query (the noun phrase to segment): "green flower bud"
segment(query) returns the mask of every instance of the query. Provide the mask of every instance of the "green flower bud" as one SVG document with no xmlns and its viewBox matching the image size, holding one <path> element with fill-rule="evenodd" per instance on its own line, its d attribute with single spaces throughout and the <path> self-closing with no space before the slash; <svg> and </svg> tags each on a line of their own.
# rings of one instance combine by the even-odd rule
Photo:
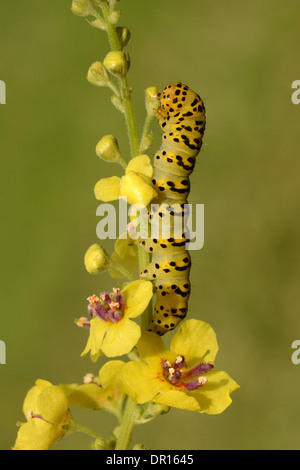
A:
<svg viewBox="0 0 300 470">
<path fill-rule="evenodd" d="M 104 30 L 106 30 L 107 29 L 105 21 L 100 18 L 95 18 L 91 20 L 85 20 L 92 26 L 99 29 Z"/>
<path fill-rule="evenodd" d="M 87 76 L 87 80 L 92 84 L 100 87 L 105 86 L 107 86 L 109 82 L 109 77 L 107 72 L 105 68 L 101 62 L 94 62 L 91 66 L 88 72 Z"/>
<path fill-rule="evenodd" d="M 124 53 L 120 51 L 113 51 L 108 53 L 103 62 L 104 65 L 109 72 L 115 76 L 119 77 L 124 76 L 127 72 L 130 66 L 129 61 Z"/>
<path fill-rule="evenodd" d="M 154 139 L 152 132 L 151 134 L 147 134 L 144 136 L 143 137 L 140 144 L 140 149 L 139 149 L 141 153 L 142 153 L 149 149 L 149 148 L 152 144 Z"/>
<path fill-rule="evenodd" d="M 119 21 L 121 14 L 121 12 L 119 11 L 112 11 L 109 15 L 108 17 L 109 21 L 111 24 L 115 24 Z"/>
<path fill-rule="evenodd" d="M 116 139 L 113 135 L 106 135 L 99 141 L 96 147 L 96 153 L 98 157 L 106 161 L 111 162 L 120 162 L 122 159 L 119 148 L 118 143 Z"/>
<path fill-rule="evenodd" d="M 90 274 L 98 274 L 107 270 L 110 265 L 110 259 L 107 253 L 97 244 L 93 244 L 87 251 L 84 258 L 84 261 L 86 269 Z"/>
<path fill-rule="evenodd" d="M 116 29 L 116 30 L 120 43 L 122 49 L 127 45 L 130 39 L 131 35 L 131 33 L 129 29 L 125 27 L 119 26 Z"/>
<path fill-rule="evenodd" d="M 157 87 L 153 87 L 148 87 L 145 91 L 145 103 L 146 109 L 148 114 L 154 114 L 154 111 L 157 107 L 159 103 L 158 96 L 159 95 Z"/>
<path fill-rule="evenodd" d="M 73 0 L 72 3 L 71 11 L 76 15 L 78 16 L 85 17 L 89 16 L 91 14 L 90 7 L 88 0 Z"/>
<path fill-rule="evenodd" d="M 124 107 L 121 100 L 118 96 L 114 95 L 111 97 L 111 101 L 112 103 L 116 108 L 117 109 L 121 112 L 123 113 L 125 112 Z"/>
</svg>

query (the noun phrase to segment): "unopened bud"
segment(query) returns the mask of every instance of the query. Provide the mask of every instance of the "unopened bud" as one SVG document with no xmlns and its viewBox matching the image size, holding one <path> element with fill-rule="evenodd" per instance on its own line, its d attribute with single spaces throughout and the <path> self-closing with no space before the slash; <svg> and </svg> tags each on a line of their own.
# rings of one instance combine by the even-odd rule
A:
<svg viewBox="0 0 300 470">
<path fill-rule="evenodd" d="M 120 76 L 124 76 L 127 72 L 130 66 L 129 61 L 126 56 L 124 52 L 118 51 L 111 51 L 113 52 L 109 52 L 105 58 L 103 63 L 107 70 L 115 76 L 120 77 Z"/>
<path fill-rule="evenodd" d="M 97 244 L 93 244 L 87 251 L 84 258 L 84 261 L 86 269 L 90 274 L 98 274 L 107 270 L 110 264 L 110 260 L 108 254 Z"/>
<path fill-rule="evenodd" d="M 125 111 L 124 106 L 121 100 L 118 96 L 114 95 L 112 95 L 111 100 L 112 104 L 121 112 L 124 113 Z"/>
<path fill-rule="evenodd" d="M 108 73 L 102 63 L 98 61 L 93 63 L 90 68 L 87 75 L 87 80 L 92 84 L 100 87 L 108 85 L 109 81 Z"/>
<path fill-rule="evenodd" d="M 121 14 L 121 12 L 119 11 L 113 11 L 109 14 L 108 18 L 110 23 L 115 24 L 119 21 Z"/>
<path fill-rule="evenodd" d="M 120 43 L 121 48 L 123 49 L 128 43 L 130 39 L 131 35 L 130 30 L 127 28 L 122 26 L 119 26 L 116 28 L 116 32 L 118 36 Z"/>
<path fill-rule="evenodd" d="M 76 15 L 78 16 L 85 17 L 89 16 L 91 13 L 90 6 L 88 0 L 73 0 L 72 3 L 71 11 Z"/>
<path fill-rule="evenodd" d="M 116 139 L 113 135 L 106 135 L 99 141 L 96 147 L 96 153 L 98 157 L 106 161 L 111 162 L 120 162 L 122 159 L 119 148 L 118 143 Z"/>
<path fill-rule="evenodd" d="M 141 141 L 139 150 L 141 151 L 139 152 L 144 152 L 149 149 L 149 148 L 152 144 L 154 139 L 152 132 L 151 134 L 148 134 L 144 135 Z"/>
<path fill-rule="evenodd" d="M 154 110 L 158 107 L 159 103 L 158 94 L 158 89 L 155 87 L 148 87 L 145 91 L 145 103 L 146 109 L 148 114 L 154 114 Z"/>
</svg>

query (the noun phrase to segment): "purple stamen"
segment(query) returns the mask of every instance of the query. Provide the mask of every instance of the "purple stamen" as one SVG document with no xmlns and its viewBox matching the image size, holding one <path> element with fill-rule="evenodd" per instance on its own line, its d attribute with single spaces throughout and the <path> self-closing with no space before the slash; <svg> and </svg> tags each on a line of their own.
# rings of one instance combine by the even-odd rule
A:
<svg viewBox="0 0 300 470">
<path fill-rule="evenodd" d="M 202 363 L 198 365 L 189 372 L 189 375 L 194 376 L 198 376 L 206 373 L 212 370 L 214 366 L 213 363 L 209 362 L 210 363 Z"/>
<path fill-rule="evenodd" d="M 111 294 L 107 292 L 102 292 L 100 295 L 100 299 L 95 296 L 93 296 L 88 299 L 90 302 L 88 306 L 88 311 L 90 318 L 97 317 L 104 321 L 109 321 L 114 323 L 120 321 L 123 317 L 123 311 L 125 306 L 125 302 L 124 297 L 119 289 L 114 289 L 114 292 Z"/>
</svg>

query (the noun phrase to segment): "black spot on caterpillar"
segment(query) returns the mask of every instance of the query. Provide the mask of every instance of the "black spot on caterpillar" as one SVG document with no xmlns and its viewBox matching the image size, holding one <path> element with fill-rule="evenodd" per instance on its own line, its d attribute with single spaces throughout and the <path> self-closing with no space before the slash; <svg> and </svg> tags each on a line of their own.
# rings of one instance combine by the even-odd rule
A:
<svg viewBox="0 0 300 470">
<path fill-rule="evenodd" d="M 152 182 L 158 195 L 157 199 L 153 202 L 149 217 L 152 229 L 158 230 L 158 237 L 141 241 L 142 245 L 146 251 L 152 253 L 152 261 L 148 266 L 146 270 L 140 273 L 141 278 L 155 280 L 156 302 L 153 318 L 149 330 L 161 335 L 175 328 L 187 314 L 190 291 L 190 284 L 189 277 L 191 262 L 189 254 L 186 250 L 186 244 L 189 240 L 184 225 L 185 207 L 190 190 L 190 183 L 189 176 L 194 168 L 197 155 L 201 149 L 206 120 L 205 115 L 205 107 L 199 95 L 183 84 L 179 83 L 175 85 L 168 85 L 160 95 L 160 105 L 156 114 L 160 125 L 164 132 L 162 139 L 162 145 L 154 157 L 154 173 Z M 164 237 L 160 229 L 162 220 L 168 230 L 168 236 Z"/>
</svg>

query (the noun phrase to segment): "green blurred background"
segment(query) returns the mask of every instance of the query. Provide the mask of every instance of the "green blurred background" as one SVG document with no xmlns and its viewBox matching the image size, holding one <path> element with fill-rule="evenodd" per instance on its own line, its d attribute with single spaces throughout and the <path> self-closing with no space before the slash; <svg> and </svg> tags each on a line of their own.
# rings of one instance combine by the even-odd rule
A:
<svg viewBox="0 0 300 470">
<path fill-rule="evenodd" d="M 233 404 L 221 416 L 209 416 L 175 410 L 135 430 L 134 442 L 143 442 L 148 449 L 300 449 L 300 367 L 291 363 L 292 342 L 300 338 L 299 247 L 300 231 L 299 208 L 299 189 L 300 107 L 291 103 L 291 83 L 300 78 L 299 61 L 300 0 L 204 1 L 196 0 L 121 0 L 121 24 L 131 28 L 132 38 L 127 50 L 131 56 L 130 84 L 133 88 L 133 101 L 140 132 L 144 118 L 144 89 L 152 84 L 161 89 L 166 85 L 180 80 L 199 92 L 207 107 L 207 127 L 205 142 L 192 177 L 191 203 L 205 203 L 205 248 L 193 253 L 192 287 L 189 316 L 208 321 L 216 331 L 220 347 L 215 368 L 227 371 L 242 387 L 233 394 Z M 97 373 L 101 363 L 93 365 L 89 359 L 79 357 L 86 340 L 86 332 L 74 326 L 74 319 L 86 313 L 86 296 L 113 287 L 109 276 L 90 277 L 84 269 L 83 256 L 88 246 L 96 241 L 96 202 L 93 195 L 93 185 L 101 177 L 123 172 L 98 160 L 93 149 L 104 134 L 115 134 L 124 156 L 128 157 L 129 149 L 122 115 L 110 104 L 110 91 L 91 86 L 84 77 L 92 62 L 103 59 L 108 50 L 107 36 L 70 12 L 71 0 L 0 0 L 0 78 L 7 84 L 7 104 L 0 107 L 1 171 L 1 299 L 0 338 L 7 346 L 7 365 L 0 365 L 0 449 L 5 450 L 13 445 L 17 431 L 16 422 L 23 419 L 22 404 L 25 394 L 38 377 L 57 383 L 80 382 L 87 371 Z M 73 409 L 79 423 L 94 428 L 107 439 L 117 422 L 107 413 Z M 54 449 L 89 449 L 89 437 L 77 434 L 66 437 Z M 151 157 L 160 145 L 161 135 L 158 124 L 154 122 L 155 142 L 151 149 Z"/>
</svg>

